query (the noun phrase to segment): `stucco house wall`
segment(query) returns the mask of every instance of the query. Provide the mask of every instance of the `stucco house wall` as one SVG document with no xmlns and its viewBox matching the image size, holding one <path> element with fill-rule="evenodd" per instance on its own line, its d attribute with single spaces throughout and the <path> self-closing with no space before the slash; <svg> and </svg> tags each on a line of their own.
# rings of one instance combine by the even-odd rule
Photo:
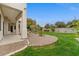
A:
<svg viewBox="0 0 79 59">
<path fill-rule="evenodd" d="M 13 29 L 15 25 L 16 26 L 16 30 L 12 29 L 14 30 L 12 31 L 16 33 L 16 35 L 20 34 L 21 36 L 21 38 L 27 38 L 27 27 L 26 23 L 27 25 L 26 18 L 27 18 L 26 15 L 26 4 L 24 3 L 2 3 L 4 4 L 0 4 L 0 10 L 1 20 L 0 24 L 1 24 L 0 36 L 0 40 L 4 38 L 3 37 L 4 35 L 13 34 L 9 32 L 11 31 L 8 30 L 8 24 L 9 26 L 8 22 L 9 23 L 13 24 Z M 19 26 L 19 20 L 20 22 L 20 29 Z M 6 19 L 6 17 L 7 17 L 7 18 Z"/>
<path fill-rule="evenodd" d="M 3 23 L 4 19 L 3 14 L 1 9 L 0 7 L 0 11 L 1 19 L 1 25 L 0 36 L 0 40 L 2 40 L 3 36 Z"/>
<path fill-rule="evenodd" d="M 27 7 L 25 6 L 28 4 L 22 3 L 1 3 L 7 6 L 9 6 L 17 9 L 22 10 Z"/>
</svg>

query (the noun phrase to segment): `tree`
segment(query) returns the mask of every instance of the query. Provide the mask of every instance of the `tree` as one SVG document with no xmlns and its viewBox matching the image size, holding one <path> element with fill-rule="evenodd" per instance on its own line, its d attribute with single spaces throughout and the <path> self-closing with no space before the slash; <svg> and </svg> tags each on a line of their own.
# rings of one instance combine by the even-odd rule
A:
<svg viewBox="0 0 79 59">
<path fill-rule="evenodd" d="M 31 31 L 35 31 L 36 27 L 36 21 L 31 19 L 32 18 L 27 18 L 27 29 Z"/>
<path fill-rule="evenodd" d="M 60 28 L 66 27 L 66 24 L 63 22 L 56 22 L 55 25 L 55 27 Z"/>
<path fill-rule="evenodd" d="M 72 22 L 73 27 L 77 32 L 77 37 L 79 37 L 79 20 L 76 20 Z"/>
<path fill-rule="evenodd" d="M 43 27 L 47 29 L 51 27 L 49 26 L 51 25 L 47 24 Z"/>
<path fill-rule="evenodd" d="M 72 28 L 76 27 L 77 26 L 79 25 L 77 23 L 79 20 L 74 20 L 72 21 L 67 23 L 67 27 Z"/>
<path fill-rule="evenodd" d="M 79 20 L 73 20 L 72 23 L 72 27 L 79 30 Z"/>
<path fill-rule="evenodd" d="M 55 27 L 52 23 L 50 26 L 51 31 L 55 32 L 53 31 L 55 31 Z"/>
<path fill-rule="evenodd" d="M 38 33 L 41 37 L 42 35 L 42 27 L 40 25 L 36 24 L 36 21 L 30 18 L 28 18 L 27 21 L 27 29 L 34 33 Z"/>
<path fill-rule="evenodd" d="M 78 25 L 79 20 L 73 20 L 72 23 L 72 27 L 77 27 Z"/>
<path fill-rule="evenodd" d="M 43 27 L 46 29 L 53 31 L 55 30 L 55 26 L 52 24 L 47 24 Z"/>
<path fill-rule="evenodd" d="M 70 28 L 74 26 L 72 26 L 72 21 L 69 21 L 66 25 L 66 27 Z"/>
</svg>

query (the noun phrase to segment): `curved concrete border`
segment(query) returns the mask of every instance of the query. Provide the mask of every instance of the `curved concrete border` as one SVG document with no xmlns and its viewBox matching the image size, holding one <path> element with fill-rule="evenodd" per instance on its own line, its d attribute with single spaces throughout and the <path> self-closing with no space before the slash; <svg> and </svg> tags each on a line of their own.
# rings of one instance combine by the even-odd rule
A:
<svg viewBox="0 0 79 59">
<path fill-rule="evenodd" d="M 20 49 L 7 54 L 4 56 L 9 56 L 16 53 L 21 51 L 28 47 L 29 44 L 29 40 L 27 38 L 27 43 L 28 45 L 26 45 Z"/>
<path fill-rule="evenodd" d="M 27 47 L 27 44 L 26 46 L 20 49 L 10 53 L 5 55 L 5 56 L 9 56 L 16 53 L 21 51 Z"/>
</svg>

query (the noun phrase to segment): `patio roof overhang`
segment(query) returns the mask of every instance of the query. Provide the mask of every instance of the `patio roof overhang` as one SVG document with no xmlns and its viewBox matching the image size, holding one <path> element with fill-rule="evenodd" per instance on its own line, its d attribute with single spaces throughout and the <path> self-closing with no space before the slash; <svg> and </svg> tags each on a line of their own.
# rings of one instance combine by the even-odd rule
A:
<svg viewBox="0 0 79 59">
<path fill-rule="evenodd" d="M 8 19 L 9 19 L 10 22 L 15 23 L 16 21 L 17 20 L 21 17 L 22 11 L 18 9 L 12 7 L 2 4 L 0 4 L 1 9 L 4 17 Z"/>
</svg>

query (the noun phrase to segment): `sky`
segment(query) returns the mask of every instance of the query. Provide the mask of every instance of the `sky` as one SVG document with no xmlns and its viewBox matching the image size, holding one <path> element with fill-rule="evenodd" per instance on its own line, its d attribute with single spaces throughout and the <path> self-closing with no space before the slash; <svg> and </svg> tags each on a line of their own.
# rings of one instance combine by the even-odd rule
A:
<svg viewBox="0 0 79 59">
<path fill-rule="evenodd" d="M 73 20 L 74 18 L 79 19 L 79 4 L 77 3 L 28 3 L 27 6 L 27 17 L 30 18 L 31 18 L 37 22 L 37 24 L 42 25 L 40 26 L 44 26 L 46 24 L 55 24 L 55 22 L 60 21 L 67 23 L 68 22 Z"/>
</svg>

